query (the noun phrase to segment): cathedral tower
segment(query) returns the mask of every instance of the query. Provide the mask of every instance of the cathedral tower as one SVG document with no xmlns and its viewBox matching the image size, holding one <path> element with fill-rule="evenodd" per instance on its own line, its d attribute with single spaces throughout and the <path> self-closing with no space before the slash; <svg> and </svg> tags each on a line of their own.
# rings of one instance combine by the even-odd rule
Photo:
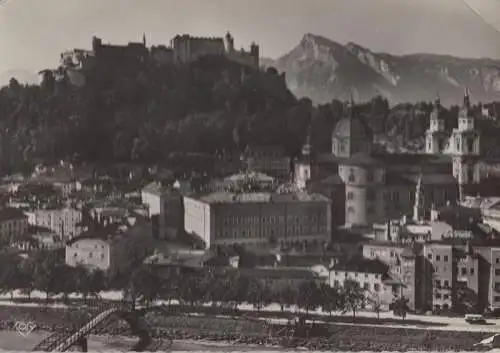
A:
<svg viewBox="0 0 500 353">
<path fill-rule="evenodd" d="M 464 96 L 463 103 L 458 116 L 458 128 L 454 129 L 451 138 L 451 146 L 450 151 L 453 157 L 453 174 L 457 180 L 461 188 L 465 187 L 472 184 L 478 184 L 480 180 L 479 158 L 481 153 L 480 148 L 480 135 L 475 126 L 475 117 L 471 110 L 469 93 L 466 89 Z"/>
<path fill-rule="evenodd" d="M 445 122 L 442 115 L 443 110 L 441 105 L 439 96 L 435 99 L 433 111 L 432 111 L 430 116 L 429 127 L 426 132 L 426 154 L 439 154 L 443 152 L 446 146 L 447 134 L 445 130 Z"/>
</svg>

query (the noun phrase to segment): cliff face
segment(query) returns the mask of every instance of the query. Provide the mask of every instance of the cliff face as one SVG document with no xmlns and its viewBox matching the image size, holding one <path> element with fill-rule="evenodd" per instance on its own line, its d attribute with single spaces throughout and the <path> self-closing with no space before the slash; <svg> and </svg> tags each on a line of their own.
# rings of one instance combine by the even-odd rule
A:
<svg viewBox="0 0 500 353">
<path fill-rule="evenodd" d="M 438 92 L 444 105 L 460 104 L 465 86 L 469 89 L 474 100 L 491 101 L 500 99 L 500 60 L 484 59 L 466 59 L 440 55 L 420 54 L 399 56 L 382 53 L 375 53 L 354 43 L 342 45 L 323 37 L 307 33 L 295 48 L 277 60 L 263 60 L 264 65 L 276 67 L 280 71 L 285 71 L 289 87 L 298 97 L 307 96 L 317 103 L 330 102 L 333 98 L 345 100 L 352 92 L 356 99 L 367 100 L 378 95 L 383 95 L 392 103 L 426 101 L 433 100 Z"/>
</svg>

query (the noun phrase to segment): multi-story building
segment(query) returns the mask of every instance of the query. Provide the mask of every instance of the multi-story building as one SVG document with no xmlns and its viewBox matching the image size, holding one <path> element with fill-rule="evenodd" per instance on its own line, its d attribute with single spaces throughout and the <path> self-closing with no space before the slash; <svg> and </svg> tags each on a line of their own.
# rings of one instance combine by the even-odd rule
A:
<svg viewBox="0 0 500 353">
<path fill-rule="evenodd" d="M 291 158 L 287 156 L 282 148 L 277 146 L 248 146 L 245 150 L 243 158 L 246 165 L 246 169 L 265 173 L 280 180 L 288 180 L 291 173 Z"/>
<path fill-rule="evenodd" d="M 141 192 L 142 203 L 146 205 L 153 224 L 154 237 L 162 239 L 175 239 L 177 236 L 177 232 L 182 229 L 183 219 L 183 210 L 182 197 L 178 190 L 176 190 L 171 187 L 164 187 L 158 183 L 151 183 L 144 188 Z"/>
<path fill-rule="evenodd" d="M 28 218 L 21 210 L 14 208 L 4 208 L 0 210 L 0 243 L 5 246 L 14 242 L 21 237 L 27 234 L 28 228 Z"/>
<path fill-rule="evenodd" d="M 408 304 L 411 310 L 421 307 L 420 301 L 419 290 L 421 284 L 422 278 L 418 272 L 419 264 L 418 250 L 414 249 L 406 244 L 389 242 L 385 241 L 381 242 L 376 241 L 363 245 L 363 257 L 367 259 L 380 261 L 388 266 L 387 272 L 393 279 L 398 280 L 401 284 L 400 293 L 408 300 Z"/>
<path fill-rule="evenodd" d="M 479 175 L 476 166 L 480 155 L 479 134 L 474 128 L 474 118 L 471 112 L 469 97 L 466 93 L 458 119 L 458 128 L 453 131 L 449 140 L 445 139 L 446 134 L 439 101 L 437 101 L 430 119 L 425 154 L 401 154 L 378 152 L 374 148 L 372 133 L 366 124 L 356 117 L 352 100 L 347 110 L 347 115 L 337 123 L 332 135 L 332 154 L 313 155 L 298 160 L 294 167 L 294 179 L 297 187 L 308 188 L 313 185 L 321 187 L 321 182 L 328 174 L 338 176 L 345 187 L 345 219 L 344 224 L 348 227 L 366 227 L 378 222 L 382 222 L 399 217 L 411 211 L 415 201 L 415 186 L 420 185 L 424 198 L 422 209 L 430 209 L 433 204 L 438 209 L 449 201 L 453 202 L 459 198 L 459 189 L 466 193 L 479 182 Z M 329 184 L 326 188 L 331 189 Z"/>
<path fill-rule="evenodd" d="M 28 218 L 28 223 L 31 225 L 41 227 L 46 227 L 54 232 L 63 239 L 70 239 L 78 235 L 82 232 L 82 211 L 70 208 L 63 208 L 61 209 L 41 209 L 25 212 Z"/>
<path fill-rule="evenodd" d="M 377 259 L 373 259 L 359 258 L 354 261 L 338 262 L 330 269 L 329 278 L 329 284 L 333 287 L 342 287 L 346 280 L 357 282 L 363 290 L 368 301 L 377 300 L 382 306 L 387 307 L 397 298 L 401 295 L 402 284 L 398 280 L 394 280 L 388 273 L 388 267 L 382 262 Z"/>
<path fill-rule="evenodd" d="M 204 241 L 206 246 L 242 244 L 258 246 L 268 244 L 279 245 L 283 247 L 294 246 L 320 245 L 329 241 L 331 232 L 331 200 L 321 195 L 302 192 L 273 193 L 267 192 L 243 193 L 218 192 L 199 197 L 188 196 L 184 197 L 184 224 L 186 232 L 196 235 Z"/>
<path fill-rule="evenodd" d="M 113 276 L 125 273 L 131 270 L 132 266 L 136 265 L 142 261 L 152 253 L 153 247 L 152 228 L 150 222 L 139 216 L 135 217 L 128 217 L 120 222 L 107 224 L 87 231 L 69 241 L 66 246 L 66 264 L 70 266 L 83 266 L 90 269 L 99 269 L 105 271 L 109 276 Z"/>
</svg>

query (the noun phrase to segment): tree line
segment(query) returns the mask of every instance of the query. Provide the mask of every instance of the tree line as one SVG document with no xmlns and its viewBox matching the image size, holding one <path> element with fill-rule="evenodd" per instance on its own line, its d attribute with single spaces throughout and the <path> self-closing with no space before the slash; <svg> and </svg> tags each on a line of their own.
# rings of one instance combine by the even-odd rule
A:
<svg viewBox="0 0 500 353">
<path fill-rule="evenodd" d="M 69 295 L 73 293 L 81 294 L 84 301 L 90 298 L 99 299 L 99 292 L 120 289 L 125 300 L 149 305 L 159 299 L 170 303 L 174 300 L 193 308 L 202 303 L 212 302 L 236 310 L 240 304 L 247 303 L 259 310 L 272 303 L 279 303 L 282 312 L 293 306 L 308 312 L 320 308 L 325 312 L 351 312 L 354 319 L 357 312 L 370 303 L 375 311 L 380 312 L 382 304 L 377 296 L 371 296 L 355 281 L 347 279 L 342 286 L 331 287 L 327 283 L 314 280 L 282 282 L 278 284 L 275 282 L 241 274 L 237 271 L 206 269 L 182 275 L 170 271 L 166 273 L 153 265 L 145 265 L 141 266 L 117 282 L 116 278 L 108 277 L 104 272 L 94 269 L 90 270 L 83 267 L 72 267 L 43 254 L 24 260 L 13 258 L 2 258 L 0 266 L 0 290 L 4 293 L 11 293 L 11 300 L 13 291 L 18 290 L 30 301 L 33 290 L 45 292 L 47 301 L 55 295 L 62 295 L 64 302 L 69 303 Z"/>
</svg>

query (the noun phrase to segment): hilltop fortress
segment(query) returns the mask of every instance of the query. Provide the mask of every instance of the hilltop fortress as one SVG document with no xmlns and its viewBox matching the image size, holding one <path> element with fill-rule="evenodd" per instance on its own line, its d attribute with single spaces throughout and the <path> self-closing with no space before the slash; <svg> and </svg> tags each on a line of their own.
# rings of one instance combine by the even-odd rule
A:
<svg viewBox="0 0 500 353">
<path fill-rule="evenodd" d="M 228 31 L 224 37 L 195 37 L 185 34 L 176 36 L 172 39 L 169 47 L 162 45 L 148 48 L 144 34 L 142 42 L 130 42 L 126 45 L 119 45 L 103 44 L 101 38 L 93 37 L 92 44 L 92 50 L 75 49 L 62 53 L 60 57 L 61 67 L 68 69 L 79 70 L 88 68 L 97 63 L 108 63 L 116 65 L 118 63 L 125 65 L 138 63 L 152 60 L 159 65 L 179 64 L 191 62 L 206 55 L 223 55 L 233 61 L 258 69 L 259 65 L 259 45 L 252 43 L 249 51 L 234 49 L 234 39 Z"/>
</svg>

